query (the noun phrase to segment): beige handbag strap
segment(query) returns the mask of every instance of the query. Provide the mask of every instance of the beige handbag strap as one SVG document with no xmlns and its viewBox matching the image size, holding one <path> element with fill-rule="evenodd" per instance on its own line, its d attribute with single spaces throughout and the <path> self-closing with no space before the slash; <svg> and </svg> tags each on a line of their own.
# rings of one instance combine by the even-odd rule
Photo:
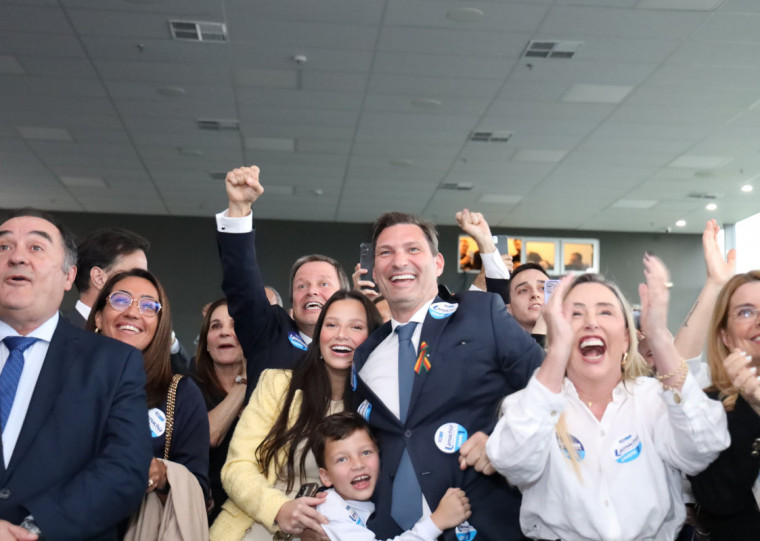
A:
<svg viewBox="0 0 760 541">
<path fill-rule="evenodd" d="M 180 374 L 175 374 L 172 379 L 168 392 L 167 397 L 166 424 L 165 435 L 164 460 L 168 460 L 174 424 L 174 418 L 176 398 L 177 387 L 182 375 Z"/>
</svg>

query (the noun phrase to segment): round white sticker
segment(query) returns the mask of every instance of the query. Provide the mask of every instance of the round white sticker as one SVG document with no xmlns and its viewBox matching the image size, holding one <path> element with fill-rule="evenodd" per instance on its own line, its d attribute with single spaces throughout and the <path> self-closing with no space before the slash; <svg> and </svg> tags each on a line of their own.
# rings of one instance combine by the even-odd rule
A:
<svg viewBox="0 0 760 541">
<path fill-rule="evenodd" d="M 448 317 L 456 311 L 459 304 L 442 302 L 438 302 L 430 305 L 429 312 L 432 317 L 436 319 L 442 319 Z"/>
<path fill-rule="evenodd" d="M 435 444 L 442 452 L 450 454 L 459 450 L 463 443 L 467 440 L 468 434 L 466 429 L 460 425 L 452 422 L 444 424 L 438 428 L 435 434 Z"/>
<path fill-rule="evenodd" d="M 163 435 L 165 431 L 166 423 L 166 417 L 163 411 L 157 408 L 152 408 L 148 413 L 149 420 L 149 424 L 151 432 L 152 437 L 159 437 Z"/>
</svg>

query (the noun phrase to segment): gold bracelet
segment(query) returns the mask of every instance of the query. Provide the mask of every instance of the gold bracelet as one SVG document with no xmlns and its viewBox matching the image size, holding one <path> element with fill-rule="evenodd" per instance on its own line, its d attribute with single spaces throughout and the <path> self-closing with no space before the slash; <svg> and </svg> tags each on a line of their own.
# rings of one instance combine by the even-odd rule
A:
<svg viewBox="0 0 760 541">
<path fill-rule="evenodd" d="M 684 365 L 688 367 L 682 358 L 681 362 L 675 370 L 671 373 L 665 374 L 663 375 L 656 372 L 655 377 L 660 381 L 662 381 L 670 378 L 680 373 Z"/>
<path fill-rule="evenodd" d="M 680 374 L 678 379 L 674 385 L 668 385 L 661 381 L 663 388 L 667 391 L 677 391 L 679 386 L 683 384 L 688 374 L 688 366 L 683 360 L 682 363 L 679 367 L 678 371 L 672 375 Z"/>
</svg>

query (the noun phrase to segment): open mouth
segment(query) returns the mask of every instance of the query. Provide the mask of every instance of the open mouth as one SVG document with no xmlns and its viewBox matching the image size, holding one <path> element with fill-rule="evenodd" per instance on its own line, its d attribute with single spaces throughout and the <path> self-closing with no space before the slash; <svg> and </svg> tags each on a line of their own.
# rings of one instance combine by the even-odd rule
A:
<svg viewBox="0 0 760 541">
<path fill-rule="evenodd" d="M 529 305 L 529 309 L 532 310 L 541 310 L 543 305 L 544 304 L 539 303 L 536 303 Z"/>
<path fill-rule="evenodd" d="M 304 308 L 307 310 L 320 310 L 323 308 L 323 304 L 315 301 L 313 301 L 305 304 Z"/>
<path fill-rule="evenodd" d="M 606 346 L 603 340 L 598 337 L 587 337 L 582 339 L 579 346 L 580 351 L 583 357 L 590 360 L 596 360 L 601 358 L 606 351 Z"/>
<path fill-rule="evenodd" d="M 31 283 L 31 279 L 29 277 L 22 275 L 13 275 L 6 278 L 6 280 L 15 284 L 30 283 Z"/>
<path fill-rule="evenodd" d="M 141 331 L 140 329 L 132 325 L 127 324 L 117 325 L 117 330 L 125 332 L 134 333 L 140 333 Z"/>
<path fill-rule="evenodd" d="M 416 277 L 412 274 L 407 273 L 405 274 L 399 274 L 391 276 L 390 281 L 392 282 L 407 281 L 414 280 Z"/>
<path fill-rule="evenodd" d="M 364 474 L 356 477 L 351 480 L 351 484 L 354 488 L 361 489 L 367 488 L 369 485 L 370 479 L 369 475 Z"/>
<path fill-rule="evenodd" d="M 348 346 L 344 345 L 335 345 L 330 348 L 333 352 L 341 354 L 346 354 L 351 353 L 355 350 L 354 349 Z"/>
<path fill-rule="evenodd" d="M 233 349 L 237 347 L 233 344 L 222 344 L 218 346 L 218 349 Z"/>
</svg>

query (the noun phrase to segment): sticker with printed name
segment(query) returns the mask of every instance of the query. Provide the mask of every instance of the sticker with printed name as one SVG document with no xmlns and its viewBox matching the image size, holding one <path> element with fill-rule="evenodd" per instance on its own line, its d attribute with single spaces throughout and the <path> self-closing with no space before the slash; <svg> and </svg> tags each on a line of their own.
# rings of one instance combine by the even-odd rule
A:
<svg viewBox="0 0 760 541">
<path fill-rule="evenodd" d="M 309 348 L 307 345 L 297 332 L 291 332 L 288 336 L 290 343 L 295 347 L 305 351 Z"/>
<path fill-rule="evenodd" d="M 466 520 L 455 528 L 455 533 L 458 541 L 470 541 L 474 539 L 477 534 L 477 530 L 471 525 L 470 525 Z"/>
<path fill-rule="evenodd" d="M 613 444 L 613 456 L 616 462 L 621 463 L 631 462 L 640 456 L 642 449 L 642 444 L 638 434 L 630 434 L 616 440 Z"/>
<path fill-rule="evenodd" d="M 148 412 L 150 431 L 151 429 L 151 436 L 155 438 L 163 435 L 165 431 L 166 423 L 166 417 L 163 411 L 157 408 L 153 408 Z"/>
<path fill-rule="evenodd" d="M 363 527 L 367 527 L 366 526 L 357 511 L 353 510 L 349 505 L 346 505 L 346 509 L 349 513 L 349 520 L 358 525 Z"/>
<path fill-rule="evenodd" d="M 585 459 L 585 449 L 583 445 L 576 437 L 571 434 L 568 434 L 569 437 L 577 455 L 579 461 Z M 557 433 L 556 438 L 559 447 L 563 452 L 568 459 L 572 457 L 563 443 Z"/>
<path fill-rule="evenodd" d="M 357 413 L 361 416 L 367 421 L 369 421 L 369 417 L 371 412 L 372 407 L 371 403 L 366 400 L 364 400 L 357 409 Z"/>
<path fill-rule="evenodd" d="M 448 317 L 456 311 L 459 304 L 442 302 L 432 303 L 429 309 L 429 313 L 433 318 L 438 319 L 442 319 Z"/>
<path fill-rule="evenodd" d="M 442 452 L 450 454 L 459 450 L 463 443 L 467 440 L 468 434 L 466 428 L 454 422 L 444 424 L 437 429 L 434 439 L 436 445 Z"/>
</svg>

